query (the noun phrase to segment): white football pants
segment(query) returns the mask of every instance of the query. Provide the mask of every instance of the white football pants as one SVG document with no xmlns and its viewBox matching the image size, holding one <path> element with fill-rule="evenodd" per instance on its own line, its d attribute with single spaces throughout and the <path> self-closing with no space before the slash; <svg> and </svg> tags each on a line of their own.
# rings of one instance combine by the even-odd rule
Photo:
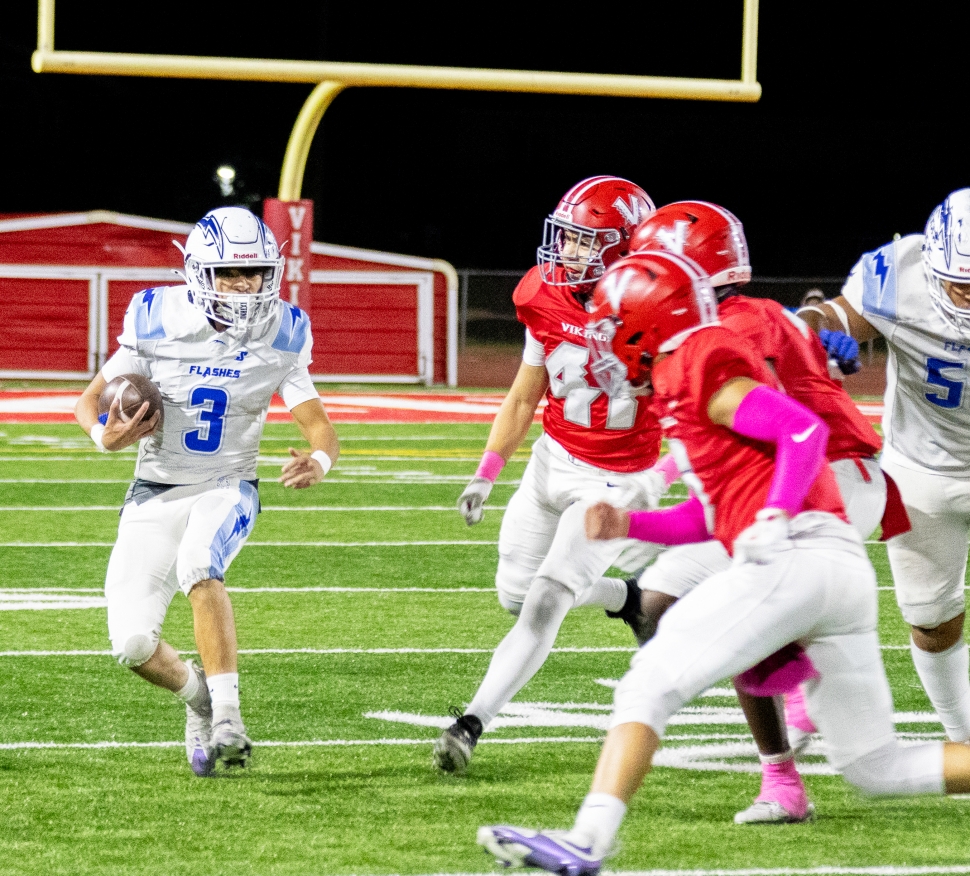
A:
<svg viewBox="0 0 970 876">
<path fill-rule="evenodd" d="M 161 629 L 168 607 L 179 587 L 187 595 L 195 584 L 206 579 L 224 580 L 226 571 L 252 530 L 259 507 L 257 492 L 250 482 L 224 478 L 228 485 L 205 484 L 175 487 L 138 504 L 130 500 L 122 511 L 117 540 L 110 556 L 105 587 L 108 609 L 108 629 L 114 655 L 125 665 L 136 667 L 150 658 L 158 644 Z"/>
<path fill-rule="evenodd" d="M 942 743 L 935 742 L 902 749 L 895 740 L 891 694 L 881 660 L 878 641 L 876 577 L 856 529 L 827 513 L 805 512 L 793 518 L 791 542 L 769 564 L 736 563 L 700 584 L 665 612 L 654 638 L 638 651 L 616 692 L 612 727 L 631 722 L 647 724 L 661 737 L 670 717 L 687 702 L 721 679 L 736 676 L 792 641 L 802 644 L 821 676 L 805 685 L 808 712 L 825 739 L 829 761 L 858 787 L 871 793 L 938 791 L 942 789 Z"/>
<path fill-rule="evenodd" d="M 661 476 L 649 470 L 630 474 L 617 473 L 592 466 L 573 457 L 557 442 L 544 433 L 535 443 L 520 486 L 510 500 L 501 524 L 496 585 L 502 605 L 521 605 L 534 578 L 541 576 L 560 582 L 578 596 L 623 555 L 622 562 L 629 571 L 641 568 L 660 551 L 661 547 L 630 539 L 607 541 L 588 541 L 585 536 L 584 513 L 589 504 L 603 500 L 632 509 L 655 507 L 664 489 Z"/>
</svg>

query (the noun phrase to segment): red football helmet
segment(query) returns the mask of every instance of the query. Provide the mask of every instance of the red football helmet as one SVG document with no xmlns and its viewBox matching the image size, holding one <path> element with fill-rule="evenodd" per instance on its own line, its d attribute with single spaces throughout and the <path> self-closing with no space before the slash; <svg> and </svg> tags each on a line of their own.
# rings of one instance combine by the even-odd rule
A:
<svg viewBox="0 0 970 876">
<path fill-rule="evenodd" d="M 750 260 L 742 224 L 731 212 L 717 205 L 700 201 L 681 201 L 662 206 L 635 230 L 631 244 L 631 253 L 646 250 L 663 250 L 687 256 L 698 264 L 709 276 L 713 287 L 745 285 L 751 278 Z"/>
<path fill-rule="evenodd" d="M 591 295 L 593 285 L 609 265 L 629 253 L 631 236 L 636 226 L 655 210 L 655 206 L 646 191 L 629 181 L 615 176 L 597 176 L 581 181 L 565 194 L 554 212 L 546 219 L 542 246 L 538 248 L 537 259 L 543 281 L 549 285 L 574 287 L 573 291 L 581 295 Z"/>
<path fill-rule="evenodd" d="M 658 353 L 672 352 L 691 334 L 702 327 L 719 324 L 716 298 L 708 276 L 689 258 L 668 252 L 645 251 L 628 256 L 613 264 L 596 285 L 592 303 L 592 319 L 587 330 L 588 344 L 591 350 L 590 371 L 604 390 L 612 397 L 647 386 L 653 359 Z"/>
</svg>

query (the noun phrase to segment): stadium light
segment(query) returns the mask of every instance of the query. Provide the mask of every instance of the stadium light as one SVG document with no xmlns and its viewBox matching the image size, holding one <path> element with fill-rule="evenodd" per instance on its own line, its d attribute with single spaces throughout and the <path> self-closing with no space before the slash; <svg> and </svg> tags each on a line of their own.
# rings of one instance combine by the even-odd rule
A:
<svg viewBox="0 0 970 876">
<path fill-rule="evenodd" d="M 219 184 L 222 196 L 228 198 L 235 194 L 234 184 L 236 177 L 236 171 L 231 165 L 222 165 L 216 169 L 215 175 L 216 180 Z"/>
</svg>

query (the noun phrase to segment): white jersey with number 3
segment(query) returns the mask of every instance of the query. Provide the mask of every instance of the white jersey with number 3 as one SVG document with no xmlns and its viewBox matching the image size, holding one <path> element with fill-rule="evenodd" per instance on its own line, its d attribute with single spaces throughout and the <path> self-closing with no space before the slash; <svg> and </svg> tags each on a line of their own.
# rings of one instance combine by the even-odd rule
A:
<svg viewBox="0 0 970 876">
<path fill-rule="evenodd" d="M 970 376 L 970 335 L 962 334 L 933 302 L 921 259 L 922 235 L 916 234 L 901 238 L 863 256 L 853 269 L 841 293 L 850 305 L 883 335 L 888 345 L 887 386 L 883 419 L 884 459 L 912 469 L 961 477 L 970 476 L 970 398 L 966 389 Z"/>
<path fill-rule="evenodd" d="M 273 394 L 279 391 L 288 409 L 318 396 L 307 371 L 313 346 L 308 316 L 298 308 L 283 301 L 273 319 L 244 333 L 215 331 L 199 308 L 192 304 L 187 286 L 149 288 L 135 295 L 126 312 L 119 350 L 104 366 L 102 373 L 106 381 L 125 373 L 137 372 L 151 379 L 161 390 L 164 407 L 163 427 L 140 443 L 135 477 L 164 484 L 197 484 L 224 478 L 255 479 L 260 438 Z"/>
</svg>

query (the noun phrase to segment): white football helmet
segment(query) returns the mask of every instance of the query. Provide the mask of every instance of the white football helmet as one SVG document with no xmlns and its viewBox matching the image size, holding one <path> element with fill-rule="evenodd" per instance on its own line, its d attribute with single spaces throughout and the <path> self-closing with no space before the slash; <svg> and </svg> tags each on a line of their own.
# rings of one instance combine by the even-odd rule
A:
<svg viewBox="0 0 970 876">
<path fill-rule="evenodd" d="M 184 278 L 190 290 L 193 302 L 212 320 L 234 328 L 247 329 L 268 321 L 277 311 L 284 261 L 272 231 L 249 210 L 239 207 L 222 207 L 209 212 L 198 222 L 189 234 L 184 248 L 175 242 L 183 252 L 185 269 Z M 262 275 L 262 287 L 253 294 L 216 292 L 216 270 L 230 268 L 260 270 Z"/>
<path fill-rule="evenodd" d="M 970 309 L 956 307 L 943 286 L 944 281 L 962 284 L 970 284 L 970 187 L 952 192 L 932 213 L 925 228 L 922 255 L 926 276 L 934 303 L 942 313 L 962 331 L 970 331 Z"/>
</svg>

